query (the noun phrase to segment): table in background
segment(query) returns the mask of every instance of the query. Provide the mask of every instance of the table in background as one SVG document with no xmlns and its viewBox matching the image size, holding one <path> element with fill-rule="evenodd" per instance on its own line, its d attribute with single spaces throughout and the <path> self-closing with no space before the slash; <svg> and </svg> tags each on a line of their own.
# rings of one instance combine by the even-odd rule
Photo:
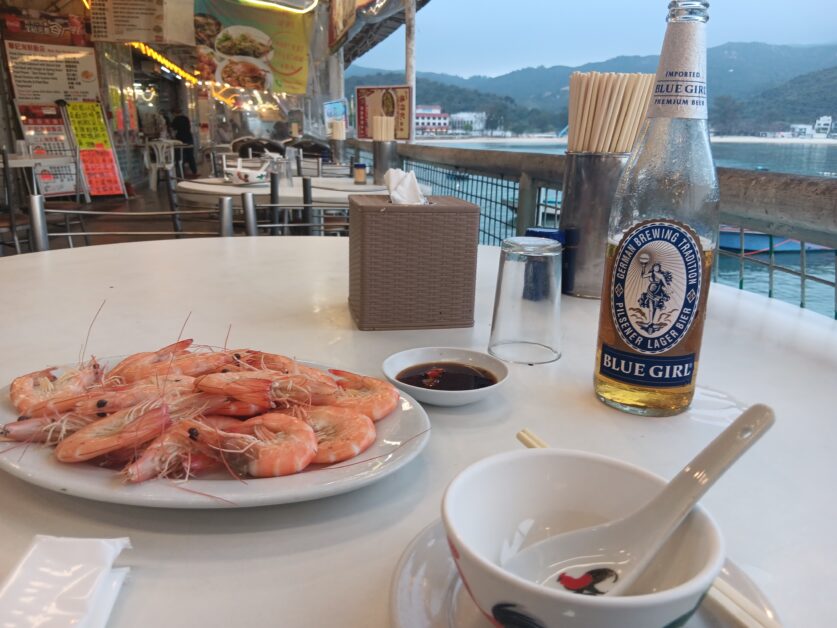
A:
<svg viewBox="0 0 837 628">
<path fill-rule="evenodd" d="M 266 182 L 262 184 L 240 185 L 224 184 L 224 179 L 216 178 L 208 178 L 178 182 L 176 189 L 179 201 L 186 203 L 199 204 L 206 203 L 207 197 L 231 196 L 235 207 L 240 207 L 242 193 L 253 193 L 257 203 L 270 203 L 270 184 Z M 311 177 L 313 202 L 316 206 L 329 207 L 348 207 L 349 202 L 348 198 L 349 194 L 386 194 L 388 189 L 384 186 L 370 184 L 357 186 L 350 178 Z M 303 189 L 302 176 L 292 178 L 292 185 L 288 186 L 287 180 L 281 180 L 279 194 L 281 204 L 291 205 L 303 203 Z"/>
<path fill-rule="evenodd" d="M 110 628 L 206 626 L 337 626 L 347 628 L 390 627 L 389 592 L 397 559 L 416 534 L 437 518 L 444 487 L 459 470 L 488 455 L 519 448 L 514 433 L 526 426 L 555 446 L 592 451 L 620 458 L 669 478 L 715 436 L 742 407 L 760 401 L 775 407 L 778 423 L 702 500 L 724 529 L 730 557 L 764 590 L 788 626 L 824 626 L 837 617 L 837 598 L 821 591 L 837 578 L 837 554 L 834 444 L 837 440 L 833 392 L 837 378 L 837 322 L 786 304 L 713 284 L 694 408 L 679 417 L 654 419 L 623 414 L 596 401 L 591 388 L 599 301 L 563 298 L 564 356 L 555 363 L 539 366 L 511 365 L 510 381 L 498 394 L 474 406 L 427 409 L 434 427 L 426 450 L 404 469 L 356 492 L 311 502 L 261 508 L 200 511 L 157 510 L 88 501 L 41 489 L 0 473 L 0 573 L 8 573 L 35 534 L 92 537 L 130 536 L 134 547 L 117 561 L 132 568 L 112 614 Z M 155 349 L 176 339 L 189 312 L 184 336 L 221 346 L 231 325 L 228 345 L 278 352 L 371 375 L 380 375 L 380 363 L 391 353 L 415 346 L 440 345 L 484 348 L 487 344 L 499 249 L 479 247 L 475 327 L 466 329 L 360 332 L 352 325 L 347 306 L 348 242 L 343 238 L 201 238 L 96 246 L 0 259 L 0 280 L 16 303 L 0 312 L 3 381 L 44 366 L 75 362 L 94 314 L 103 300 L 107 301 L 92 329 L 87 351 L 100 357 Z"/>
</svg>

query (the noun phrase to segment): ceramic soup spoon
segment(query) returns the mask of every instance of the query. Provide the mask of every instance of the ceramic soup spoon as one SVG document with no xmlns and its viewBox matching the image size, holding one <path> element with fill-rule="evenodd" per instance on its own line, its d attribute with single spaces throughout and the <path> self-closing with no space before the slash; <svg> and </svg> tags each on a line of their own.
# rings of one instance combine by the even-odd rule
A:
<svg viewBox="0 0 837 628">
<path fill-rule="evenodd" d="M 614 521 L 553 536 L 527 547 L 506 562 L 503 568 L 529 580 L 551 587 L 578 593 L 618 595 L 625 594 L 695 504 L 737 459 L 774 424 L 774 412 L 766 405 L 754 405 L 744 412 L 690 462 L 682 470 L 658 495 L 634 513 Z"/>
</svg>

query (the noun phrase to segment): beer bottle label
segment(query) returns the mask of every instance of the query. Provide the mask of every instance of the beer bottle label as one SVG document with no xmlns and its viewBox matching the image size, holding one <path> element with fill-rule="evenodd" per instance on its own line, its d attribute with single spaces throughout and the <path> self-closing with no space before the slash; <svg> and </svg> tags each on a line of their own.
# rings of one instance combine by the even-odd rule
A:
<svg viewBox="0 0 837 628">
<path fill-rule="evenodd" d="M 603 343 L 599 368 L 601 375 L 630 384 L 658 387 L 675 387 L 691 384 L 695 367 L 696 347 L 677 351 L 678 346 L 687 336 L 699 312 L 703 275 L 703 253 L 699 237 L 687 226 L 676 221 L 654 220 L 639 223 L 626 232 L 616 250 L 610 277 L 610 306 L 613 325 L 624 345 L 616 348 Z"/>
<path fill-rule="evenodd" d="M 669 22 L 657 70 L 655 86 L 647 112 L 649 118 L 657 117 L 672 118 L 707 119 L 707 97 L 705 35 L 705 24 L 698 22 Z"/>
</svg>

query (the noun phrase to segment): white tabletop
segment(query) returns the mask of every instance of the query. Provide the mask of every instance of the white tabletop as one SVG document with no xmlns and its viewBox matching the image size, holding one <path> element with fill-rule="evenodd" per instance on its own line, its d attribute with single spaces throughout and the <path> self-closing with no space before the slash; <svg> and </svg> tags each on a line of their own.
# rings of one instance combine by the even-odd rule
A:
<svg viewBox="0 0 837 628">
<path fill-rule="evenodd" d="M 486 455 L 519 448 L 514 433 L 526 426 L 555 446 L 594 451 L 633 462 L 669 478 L 724 427 L 739 407 L 762 401 L 776 408 L 777 425 L 714 486 L 703 501 L 725 531 L 729 556 L 764 590 L 788 626 L 827 626 L 837 617 L 837 597 L 827 591 L 837 575 L 837 503 L 832 486 L 837 473 L 834 391 L 837 380 L 837 321 L 719 285 L 712 287 L 694 409 L 674 418 L 637 418 L 605 407 L 593 397 L 592 382 L 598 301 L 563 298 L 564 356 L 555 364 L 536 366 L 512 365 L 508 386 L 478 405 L 446 409 L 426 406 L 433 426 L 430 441 L 421 456 L 393 475 L 355 492 L 317 501 L 252 509 L 185 511 L 118 506 L 52 493 L 0 472 L 0 574 L 7 574 L 35 534 L 89 537 L 130 536 L 134 547 L 117 561 L 132 568 L 112 615 L 111 628 L 199 626 L 388 627 L 389 588 L 399 555 L 419 531 L 438 518 L 442 490 L 458 471 Z M 92 329 L 87 352 L 104 357 L 157 348 L 174 340 L 189 313 L 185 336 L 221 345 L 231 324 L 229 346 L 261 348 L 378 376 L 385 356 L 408 347 L 438 345 L 485 348 L 497 271 L 497 248 L 480 247 L 475 326 L 469 329 L 360 332 L 353 325 L 347 307 L 348 240 L 336 238 L 261 237 L 197 239 L 96 246 L 8 257 L 0 260 L 0 282 L 15 304 L 0 311 L 1 381 L 49 365 L 75 362 L 98 305 L 107 301 Z"/>
<path fill-rule="evenodd" d="M 180 200 L 187 203 L 197 203 L 206 202 L 207 197 L 231 196 L 235 205 L 239 205 L 241 193 L 254 193 L 257 202 L 269 203 L 270 189 L 269 183 L 248 185 L 225 185 L 223 179 L 216 178 L 178 182 L 176 190 Z M 357 185 L 349 178 L 323 177 L 311 177 L 313 202 L 320 206 L 348 207 L 348 194 L 386 194 L 388 189 L 384 186 L 371 184 Z M 279 200 L 283 204 L 302 204 L 303 198 L 302 177 L 293 177 L 291 187 L 285 179 L 280 182 Z"/>
</svg>

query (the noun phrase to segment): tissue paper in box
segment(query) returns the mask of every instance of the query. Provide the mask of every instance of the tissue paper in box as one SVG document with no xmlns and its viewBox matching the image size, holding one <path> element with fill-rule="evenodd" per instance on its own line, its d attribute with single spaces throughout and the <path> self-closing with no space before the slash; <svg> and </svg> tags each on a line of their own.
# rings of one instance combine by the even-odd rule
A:
<svg viewBox="0 0 837 628">
<path fill-rule="evenodd" d="M 479 207 L 455 197 L 430 196 L 428 205 L 395 205 L 385 195 L 350 195 L 350 213 L 349 308 L 357 326 L 363 330 L 408 329 L 470 327 L 473 323 L 479 218 Z"/>
</svg>

